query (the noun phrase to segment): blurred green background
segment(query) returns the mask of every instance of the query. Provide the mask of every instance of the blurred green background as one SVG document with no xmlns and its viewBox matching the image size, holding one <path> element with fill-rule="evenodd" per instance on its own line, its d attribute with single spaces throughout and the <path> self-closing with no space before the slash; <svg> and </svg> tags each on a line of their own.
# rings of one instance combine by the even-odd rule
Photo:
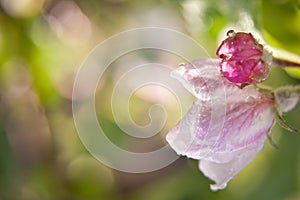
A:
<svg viewBox="0 0 300 200">
<path fill-rule="evenodd" d="M 142 174 L 131 174 L 116 171 L 105 166 L 92 157 L 86 150 L 78 137 L 72 117 L 72 85 L 77 71 L 89 51 L 100 42 L 119 32 L 132 28 L 151 26 L 169 28 L 182 32 L 192 37 L 207 50 L 211 57 L 215 57 L 215 50 L 228 29 L 234 28 L 247 31 L 257 30 L 271 46 L 300 55 L 300 0 L 258 0 L 254 1 L 244 0 L 151 0 L 145 1 L 131 0 L 0 0 L 0 186 L 0 200 L 47 200 L 62 199 L 66 200 L 139 199 L 159 200 L 226 199 L 289 200 L 300 199 L 300 134 L 290 133 L 277 126 L 273 130 L 274 141 L 280 146 L 280 150 L 275 149 L 267 142 L 263 150 L 254 161 L 243 170 L 235 179 L 230 182 L 226 190 L 212 193 L 209 189 L 210 181 L 198 170 L 197 162 L 186 158 L 181 158 L 168 167 L 154 172 Z M 135 148 L 134 142 L 124 135 L 115 122 L 110 107 L 110 99 L 116 70 L 108 70 L 102 84 L 97 93 L 99 97 L 97 102 L 98 116 L 103 126 L 110 133 L 109 138 L 119 145 L 130 144 Z M 132 117 L 140 125 L 148 123 L 147 113 L 150 105 L 160 103 L 161 99 L 154 99 L 149 95 L 134 94 L 129 106 Z M 299 70 L 291 69 L 288 74 L 281 68 L 272 68 L 271 75 L 264 84 L 273 88 L 289 84 L 299 84 Z M 168 117 L 166 125 L 157 138 L 149 143 L 150 149 L 165 144 L 164 135 L 181 117 L 174 102 L 167 105 Z M 284 116 L 291 125 L 300 130 L 299 116 L 300 105 Z M 148 61 L 158 61 L 149 51 Z M 193 98 L 183 106 L 190 107 Z M 140 146 L 137 151 L 147 150 Z"/>
</svg>

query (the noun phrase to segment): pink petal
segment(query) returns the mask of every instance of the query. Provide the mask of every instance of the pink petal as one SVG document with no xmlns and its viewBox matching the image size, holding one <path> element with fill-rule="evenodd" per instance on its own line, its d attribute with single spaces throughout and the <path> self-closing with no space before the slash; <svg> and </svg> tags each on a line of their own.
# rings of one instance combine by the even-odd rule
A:
<svg viewBox="0 0 300 200">
<path fill-rule="evenodd" d="M 220 189 L 226 186 L 227 182 L 235 176 L 244 166 L 248 164 L 261 149 L 266 138 L 266 134 L 272 127 L 274 120 L 274 99 L 261 93 L 255 86 L 248 86 L 242 89 L 225 79 L 213 69 L 217 67 L 211 59 L 201 59 L 175 70 L 176 76 L 198 99 L 183 118 L 168 134 L 166 138 L 172 148 L 179 154 L 192 158 L 200 160 L 200 169 L 210 178 L 216 182 L 216 189 Z M 231 171 L 225 168 L 229 166 L 233 169 Z M 200 91 L 196 89 L 200 87 Z"/>
<path fill-rule="evenodd" d="M 190 63 L 183 65 L 171 72 L 171 76 L 179 80 L 187 90 L 191 92 L 196 98 L 203 100 L 208 100 L 218 96 L 217 93 L 224 96 L 224 79 L 223 79 L 219 69 L 219 63 L 218 59 L 199 59 Z M 221 91 L 218 90 L 221 89 Z"/>
<path fill-rule="evenodd" d="M 215 100 L 207 101 L 197 100 L 192 107 L 179 123 L 168 134 L 166 138 L 174 150 L 179 154 L 196 159 L 204 159 L 220 163 L 228 162 L 235 157 L 234 152 L 242 149 L 254 143 L 266 134 L 272 126 L 274 118 L 274 114 L 273 101 L 255 90 L 251 87 L 242 89 L 244 90 L 237 89 L 238 92 L 234 93 L 232 90 L 226 91 L 226 99 L 222 100 Z M 224 108 L 224 101 L 226 104 Z"/>
<path fill-rule="evenodd" d="M 218 163 L 206 160 L 200 160 L 199 163 L 199 168 L 203 173 L 206 176 L 211 179 L 215 181 L 215 184 L 211 185 L 211 190 L 215 191 L 217 190 L 224 189 L 227 185 L 227 183 L 237 175 L 248 163 L 252 161 L 257 154 L 263 147 L 264 143 L 266 139 L 266 135 L 262 136 L 257 142 L 251 145 L 250 145 L 243 149 L 236 152 L 234 153 L 236 154 L 234 158 L 230 161 L 226 163 Z"/>
</svg>

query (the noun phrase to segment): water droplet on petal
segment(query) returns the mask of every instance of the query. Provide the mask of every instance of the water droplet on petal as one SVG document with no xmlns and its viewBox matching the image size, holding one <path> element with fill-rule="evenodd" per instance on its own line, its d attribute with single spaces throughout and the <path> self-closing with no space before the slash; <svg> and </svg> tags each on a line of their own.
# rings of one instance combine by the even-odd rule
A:
<svg viewBox="0 0 300 200">
<path fill-rule="evenodd" d="M 231 104 L 230 106 L 230 110 L 233 110 L 235 108 L 235 104 Z"/>
<path fill-rule="evenodd" d="M 186 64 L 182 62 L 183 63 L 179 63 L 179 67 L 184 67 Z"/>
<path fill-rule="evenodd" d="M 247 96 L 245 101 L 246 101 L 247 104 L 252 105 L 255 103 L 255 98 L 252 96 Z"/>
</svg>

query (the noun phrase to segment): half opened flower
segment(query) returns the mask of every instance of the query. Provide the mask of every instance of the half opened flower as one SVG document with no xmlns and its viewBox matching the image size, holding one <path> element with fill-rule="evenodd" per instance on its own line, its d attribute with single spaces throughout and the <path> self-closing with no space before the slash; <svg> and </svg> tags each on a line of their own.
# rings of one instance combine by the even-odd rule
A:
<svg viewBox="0 0 300 200">
<path fill-rule="evenodd" d="M 276 113 L 276 101 L 274 95 L 270 93 L 262 93 L 256 86 L 250 85 L 242 89 L 224 78 L 220 72 L 217 59 L 200 59 L 180 67 L 171 73 L 198 99 L 193 104 L 191 108 L 179 123 L 167 134 L 166 138 L 171 147 L 179 154 L 195 159 L 199 160 L 199 169 L 216 184 L 210 186 L 212 190 L 224 189 L 229 181 L 252 160 L 263 147 L 269 132 L 274 125 Z M 282 97 L 281 107 L 285 112 L 293 108 L 291 107 L 284 107 L 286 103 Z M 281 89 L 279 96 L 284 96 Z"/>
<path fill-rule="evenodd" d="M 262 45 L 257 42 L 251 33 L 247 33 L 241 32 L 236 33 L 232 30 L 227 32 L 228 38 L 222 42 L 216 53 L 220 60 L 221 71 L 225 78 L 234 83 L 248 84 L 261 82 L 266 79 L 269 74 L 269 68 L 268 63 L 264 61 L 263 57 L 265 57 L 264 53 L 268 54 L 264 49 Z"/>
</svg>

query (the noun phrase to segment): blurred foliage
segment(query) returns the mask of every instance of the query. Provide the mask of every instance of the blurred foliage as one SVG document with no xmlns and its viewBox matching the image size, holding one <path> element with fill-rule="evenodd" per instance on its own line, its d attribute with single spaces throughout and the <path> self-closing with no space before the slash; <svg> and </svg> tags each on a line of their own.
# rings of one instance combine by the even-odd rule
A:
<svg viewBox="0 0 300 200">
<path fill-rule="evenodd" d="M 299 21 L 300 21 L 299 1 L 289 0 L 291 1 L 281 1 L 263 0 L 260 8 L 261 12 L 261 30 L 267 41 L 274 46 L 278 48 L 287 50 L 287 51 L 295 53 L 299 55 L 300 51 L 299 47 L 300 45 L 300 25 Z M 285 70 L 292 76 L 296 78 L 300 78 L 300 70 L 298 69 L 289 68 Z"/>
<path fill-rule="evenodd" d="M 77 70 L 90 50 L 100 42 L 114 34 L 132 28 L 150 26 L 166 27 L 186 33 L 199 42 L 213 58 L 219 42 L 228 29 L 235 28 L 248 31 L 257 30 L 270 45 L 300 55 L 300 2 L 295 0 L 224 0 L 154 0 L 150 1 L 126 0 L 28 0 L 24 1 L 12 0 L 0 0 L 0 185 L 0 200 L 18 199 L 22 200 L 49 199 L 97 200 L 102 199 L 173 199 L 177 200 L 200 199 L 274 199 L 300 199 L 300 140 L 299 135 L 289 133 L 276 126 L 273 132 L 274 138 L 281 148 L 279 151 L 272 149 L 268 143 L 260 155 L 234 179 L 226 190 L 214 193 L 209 190 L 210 181 L 199 172 L 196 161 L 181 158 L 171 165 L 159 171 L 146 174 L 127 174 L 110 169 L 93 158 L 85 149 L 79 139 L 72 116 L 72 85 Z M 144 145 L 134 145 L 137 141 L 131 141 L 113 120 L 110 106 L 110 98 L 113 88 L 115 69 L 106 73 L 103 83 L 98 91 L 99 101 L 97 105 L 99 120 L 103 127 L 110 132 L 109 138 L 115 143 L 121 146 L 130 144 L 130 148 L 143 151 Z M 147 124 L 146 110 L 153 104 L 152 100 L 135 95 L 130 106 L 132 117 L 140 124 Z M 264 84 L 274 88 L 288 84 L 299 84 L 299 80 L 289 77 L 282 68 L 273 68 L 270 76 Z M 300 107 L 298 106 L 285 116 L 288 122 L 300 130 L 299 117 Z M 168 127 L 163 128 L 165 132 L 179 120 L 175 106 L 170 103 Z M 153 141 L 150 141 L 150 149 L 162 145 L 164 132 Z M 299 78 L 299 69 L 292 69 L 288 72 Z M 156 60 L 150 56 L 149 60 Z"/>
</svg>

